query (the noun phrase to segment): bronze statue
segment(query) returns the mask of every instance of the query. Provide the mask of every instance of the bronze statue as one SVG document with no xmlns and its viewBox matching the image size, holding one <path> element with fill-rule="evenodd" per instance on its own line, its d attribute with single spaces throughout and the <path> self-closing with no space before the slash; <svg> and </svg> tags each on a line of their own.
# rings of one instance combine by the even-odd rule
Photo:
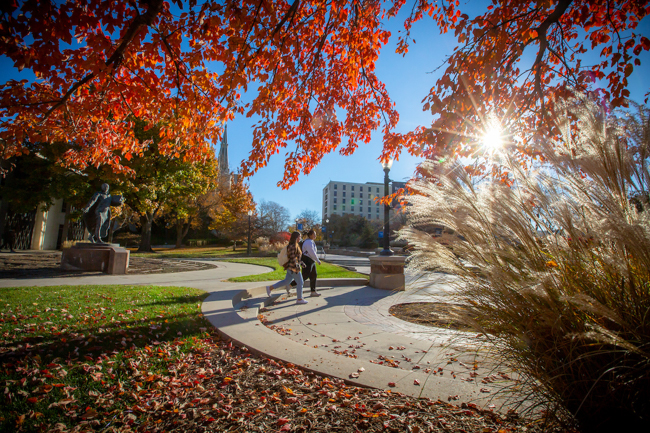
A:
<svg viewBox="0 0 650 433">
<path fill-rule="evenodd" d="M 84 213 L 82 219 L 86 228 L 90 234 L 89 240 L 94 243 L 103 243 L 102 237 L 107 237 L 111 218 L 111 206 L 119 206 L 123 204 L 124 200 L 122 196 L 111 196 L 109 193 L 109 185 L 105 183 L 101 187 L 101 191 L 95 193 L 86 206 L 82 209 Z"/>
</svg>

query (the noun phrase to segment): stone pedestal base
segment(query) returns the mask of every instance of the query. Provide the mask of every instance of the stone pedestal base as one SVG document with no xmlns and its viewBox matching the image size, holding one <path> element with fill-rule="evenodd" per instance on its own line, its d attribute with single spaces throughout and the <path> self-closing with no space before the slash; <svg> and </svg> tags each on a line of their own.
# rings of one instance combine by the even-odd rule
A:
<svg viewBox="0 0 650 433">
<path fill-rule="evenodd" d="M 110 274 L 126 274 L 128 268 L 130 251 L 115 244 L 76 243 L 72 248 L 64 249 L 62 255 L 61 264 L 61 268 L 67 270 L 92 271 L 98 271 Z"/>
<path fill-rule="evenodd" d="M 369 285 L 374 288 L 392 290 L 405 291 L 405 280 L 404 269 L 406 257 L 402 256 L 385 256 L 375 255 L 369 257 L 371 265 L 370 278 Z"/>
</svg>

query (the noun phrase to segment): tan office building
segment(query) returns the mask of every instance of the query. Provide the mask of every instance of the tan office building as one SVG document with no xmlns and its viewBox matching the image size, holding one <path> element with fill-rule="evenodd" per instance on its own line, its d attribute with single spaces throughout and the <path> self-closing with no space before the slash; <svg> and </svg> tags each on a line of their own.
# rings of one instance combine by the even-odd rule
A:
<svg viewBox="0 0 650 433">
<path fill-rule="evenodd" d="M 361 216 L 371 221 L 375 221 L 382 222 L 384 217 L 384 206 L 377 203 L 375 198 L 384 196 L 384 184 L 373 182 L 359 183 L 335 181 L 331 181 L 323 188 L 322 207 L 322 217 L 325 222 L 331 215 L 342 215 L 351 214 Z M 401 188 L 404 184 L 400 182 L 391 182 L 388 189 L 392 193 L 397 188 Z"/>
</svg>

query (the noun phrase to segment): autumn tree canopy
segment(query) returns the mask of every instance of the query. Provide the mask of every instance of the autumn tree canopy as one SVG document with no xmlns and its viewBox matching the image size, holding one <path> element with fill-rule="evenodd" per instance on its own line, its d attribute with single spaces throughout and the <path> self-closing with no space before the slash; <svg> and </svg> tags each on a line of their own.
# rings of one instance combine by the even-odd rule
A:
<svg viewBox="0 0 650 433">
<path fill-rule="evenodd" d="M 122 163 L 144 149 L 132 132 L 135 120 L 148 124 L 162 124 L 160 148 L 164 153 L 201 160 L 211 144 L 218 143 L 223 123 L 239 114 L 262 117 L 255 129 L 250 158 L 244 165 L 244 174 L 251 174 L 267 163 L 269 157 L 291 141 L 294 147 L 288 154 L 282 186 L 291 185 L 300 173 L 308 173 L 324 155 L 338 147 L 344 134 L 349 138 L 341 153 L 351 153 L 361 143 L 368 143 L 371 132 L 383 122 L 387 130 L 395 126 L 398 119 L 382 83 L 375 77 L 375 64 L 380 48 L 388 41 L 389 33 L 382 29 L 381 18 L 386 12 L 380 1 L 369 1 L 359 8 L 357 2 L 345 0 L 283 0 L 185 1 L 142 0 L 136 3 L 101 0 L 57 2 L 18 1 L 3 6 L 0 26 L 0 53 L 10 57 L 18 69 L 30 68 L 36 76 L 36 81 L 9 81 L 0 88 L 0 136 L 7 144 L 2 150 L 5 157 L 26 152 L 23 142 L 62 141 L 74 144 L 65 156 L 67 163 L 79 166 L 109 164 L 117 170 L 130 170 Z M 240 102 L 240 96 L 251 86 L 257 86 L 257 96 L 250 105 Z M 340 120 L 334 110 L 342 110 L 347 114 Z"/>
<path fill-rule="evenodd" d="M 33 81 L 9 81 L 0 87 L 0 141 L 4 158 L 27 152 L 24 142 L 70 142 L 64 161 L 75 166 L 109 164 L 116 171 L 130 171 L 126 162 L 146 147 L 133 134 L 133 122 L 161 125 L 160 152 L 200 161 L 219 140 L 223 123 L 237 115 L 257 116 L 250 157 L 243 165 L 243 175 L 250 175 L 267 164 L 269 157 L 288 146 L 282 187 L 286 188 L 309 171 L 330 151 L 350 154 L 360 145 L 370 141 L 372 131 L 381 128 L 385 139 L 381 158 L 395 157 L 404 149 L 416 155 L 471 154 L 464 137 L 477 135 L 476 127 L 492 114 L 525 135 L 544 130 L 555 100 L 570 88 L 585 91 L 598 87 L 613 106 L 621 105 L 629 94 L 627 78 L 640 62 L 639 55 L 650 48 L 650 40 L 634 31 L 649 11 L 648 0 L 494 0 L 486 10 L 484 2 L 409 0 L 409 11 L 396 51 L 406 53 L 411 42 L 409 31 L 417 21 L 436 25 L 442 32 L 453 31 L 460 43 L 446 62 L 446 70 L 422 103 L 432 113 L 433 125 L 403 134 L 394 132 L 399 116 L 374 68 L 379 55 L 391 35 L 385 28 L 385 20 L 395 16 L 407 0 L 294 0 L 180 1 L 146 0 L 127 2 L 101 0 L 48 2 L 30 1 L 2 2 L 0 21 L 0 54 L 8 56 L 19 69 L 29 68 L 37 78 Z M 243 103 L 240 98 L 249 88 L 257 91 L 251 103 Z M 584 61 L 587 52 L 594 53 L 597 62 Z M 532 153 L 523 143 L 521 151 Z"/>
<path fill-rule="evenodd" d="M 492 0 L 485 10 L 470 19 L 471 8 L 486 7 L 473 2 L 461 5 L 458 0 L 447 3 L 427 0 L 418 0 L 406 23 L 407 32 L 400 39 L 397 51 L 408 52 L 411 25 L 429 14 L 442 32 L 453 31 L 459 43 L 445 63 L 445 72 L 423 100 L 425 110 L 429 110 L 434 117 L 431 127 L 418 130 L 400 137 L 413 152 L 420 143 L 422 156 L 433 157 L 455 154 L 470 156 L 477 150 L 470 143 L 491 128 L 492 119 L 498 121 L 517 137 L 520 155 L 534 155 L 531 138 L 543 134 L 554 134 L 554 105 L 572 92 L 592 93 L 611 107 L 625 106 L 630 95 L 628 78 L 640 62 L 641 53 L 650 49 L 650 39 L 636 31 L 640 21 L 648 15 L 650 8 L 648 0 Z"/>
<path fill-rule="evenodd" d="M 248 189 L 248 185 L 244 183 L 243 178 L 239 176 L 232 183 L 229 189 L 222 187 L 209 192 L 204 199 L 208 199 L 219 204 L 208 210 L 208 215 L 212 220 L 209 226 L 210 229 L 216 230 L 230 239 L 236 241 L 245 239 L 248 233 L 248 212 L 251 211 L 255 214 L 255 203 L 252 195 Z"/>
</svg>

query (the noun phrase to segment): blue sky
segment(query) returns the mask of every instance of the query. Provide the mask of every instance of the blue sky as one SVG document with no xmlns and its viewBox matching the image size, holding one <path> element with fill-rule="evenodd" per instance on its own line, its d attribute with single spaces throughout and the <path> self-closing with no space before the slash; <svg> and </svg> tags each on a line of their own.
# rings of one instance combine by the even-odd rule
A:
<svg viewBox="0 0 650 433">
<path fill-rule="evenodd" d="M 441 36 L 434 25 L 423 22 L 415 25 L 412 34 L 417 43 L 410 46 L 408 54 L 404 57 L 394 53 L 399 29 L 403 28 L 403 15 L 388 22 L 387 28 L 392 32 L 391 42 L 382 52 L 378 61 L 376 72 L 379 79 L 383 81 L 400 115 L 400 121 L 396 129 L 399 132 L 409 132 L 418 126 L 431 124 L 431 115 L 422 111 L 422 101 L 443 71 L 432 72 L 444 62 L 444 56 L 451 54 L 456 40 L 450 35 Z M 277 184 L 283 177 L 285 154 L 295 149 L 289 145 L 284 152 L 272 156 L 268 164 L 248 180 L 256 202 L 262 200 L 278 202 L 289 210 L 293 219 L 304 209 L 315 210 L 320 214 L 322 207 L 322 189 L 331 180 L 350 182 L 383 182 L 384 172 L 378 159 L 382 148 L 382 132 L 376 130 L 370 143 L 366 145 L 361 144 L 352 156 L 343 156 L 335 152 L 326 155 L 318 166 L 313 169 L 309 175 L 303 175 L 289 190 L 282 190 Z M 228 124 L 229 158 L 231 168 L 235 169 L 242 159 L 247 158 L 251 149 L 252 127 L 256 120 L 239 116 Z M 404 152 L 393 165 L 390 174 L 391 180 L 406 181 L 412 176 L 420 160 Z"/>
<path fill-rule="evenodd" d="M 398 34 L 403 24 L 403 18 L 411 9 L 406 6 L 398 17 L 388 22 L 386 28 L 392 32 L 391 42 L 382 52 L 377 64 L 377 75 L 384 83 L 401 116 L 396 131 L 407 132 L 419 126 L 431 125 L 431 113 L 422 111 L 422 100 L 444 71 L 444 67 L 436 70 L 453 50 L 457 42 L 452 34 L 441 35 L 431 20 L 424 19 L 413 27 L 412 34 L 417 43 L 410 46 L 408 54 L 404 57 L 394 52 Z M 383 182 L 383 171 L 378 160 L 382 147 L 381 132 L 375 132 L 369 145 L 361 145 L 352 156 L 342 156 L 336 152 L 324 156 L 320 164 L 307 176 L 303 175 L 289 190 L 283 190 L 276 185 L 283 175 L 285 152 L 274 155 L 267 166 L 261 169 L 248 181 L 256 202 L 264 200 L 277 202 L 289 209 L 292 219 L 305 209 L 321 212 L 322 188 L 331 180 L 351 182 Z M 228 124 L 229 160 L 231 169 L 237 169 L 242 160 L 248 157 L 251 150 L 252 128 L 257 119 L 240 115 Z M 641 103 L 644 95 L 650 89 L 650 55 L 646 52 L 642 58 L 642 66 L 636 68 L 630 79 L 631 99 Z M 404 152 L 393 165 L 390 173 L 391 179 L 398 181 L 409 180 L 421 160 Z M 0 55 L 0 79 L 5 81 L 11 78 L 20 79 L 32 79 L 33 75 L 28 71 L 18 72 L 6 57 Z M 646 18 L 637 32 L 646 35 L 650 34 L 650 19 Z M 245 94 L 244 100 L 251 97 Z M 294 149 L 289 145 L 288 152 Z"/>
<path fill-rule="evenodd" d="M 403 18 L 410 8 L 404 7 L 398 17 L 388 22 L 387 28 L 392 34 L 390 42 L 383 50 L 378 61 L 376 72 L 379 79 L 383 81 L 400 115 L 400 121 L 396 129 L 399 132 L 408 132 L 419 126 L 429 126 L 432 120 L 431 112 L 422 112 L 422 101 L 446 68 L 437 69 L 452 52 L 457 43 L 452 32 L 442 36 L 431 20 L 425 19 L 415 24 L 412 30 L 412 36 L 418 43 L 411 45 L 405 57 L 394 53 L 399 30 L 403 28 Z M 382 133 L 377 131 L 368 145 L 361 145 L 352 156 L 343 156 L 335 152 L 325 156 L 319 165 L 313 169 L 309 175 L 304 175 L 287 191 L 277 186 L 283 175 L 285 155 L 294 149 L 290 144 L 285 151 L 272 156 L 267 166 L 261 169 L 248 181 L 256 202 L 263 200 L 274 201 L 288 208 L 293 219 L 304 209 L 315 210 L 320 214 L 322 207 L 322 189 L 331 180 L 351 182 L 383 182 L 384 174 L 378 159 L 382 148 Z M 256 120 L 240 115 L 228 125 L 229 156 L 231 169 L 236 169 L 239 163 L 250 154 L 252 138 L 252 127 Z M 629 78 L 631 99 L 637 102 L 643 102 L 644 96 L 650 89 L 650 54 L 646 51 L 641 57 L 642 65 L 636 68 Z M 414 174 L 416 167 L 422 160 L 404 152 L 393 165 L 390 174 L 391 180 L 406 181 Z M 641 34 L 650 35 L 650 18 L 645 18 L 636 32 Z M 532 63 L 535 52 L 526 53 Z M 588 57 L 596 59 L 595 55 L 588 53 Z M 583 59 L 583 65 L 592 64 Z"/>
</svg>

